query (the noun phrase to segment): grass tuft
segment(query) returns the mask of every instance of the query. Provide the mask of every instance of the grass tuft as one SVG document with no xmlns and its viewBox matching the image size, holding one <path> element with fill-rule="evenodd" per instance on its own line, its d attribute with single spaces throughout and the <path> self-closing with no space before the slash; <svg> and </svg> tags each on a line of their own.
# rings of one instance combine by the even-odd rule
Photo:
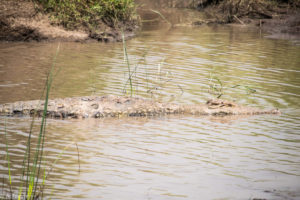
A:
<svg viewBox="0 0 300 200">
<path fill-rule="evenodd" d="M 209 88 L 208 92 L 213 95 L 217 97 L 215 98 L 221 98 L 225 93 L 225 91 L 227 91 L 231 89 L 237 88 L 241 88 L 242 90 L 246 91 L 246 94 L 249 95 L 257 92 L 256 91 L 256 90 L 251 87 L 247 85 L 243 85 L 239 84 L 231 86 L 225 87 L 225 86 L 219 77 L 216 76 L 211 73 L 210 74 L 209 82 L 208 84 Z"/>
<path fill-rule="evenodd" d="M 22 173 L 20 179 L 20 185 L 18 191 L 18 200 L 25 199 L 27 200 L 42 199 L 43 191 L 45 187 L 45 183 L 48 177 L 54 166 L 61 157 L 65 151 L 71 144 L 66 146 L 49 168 L 48 172 L 47 172 L 45 164 L 44 146 L 45 142 L 46 130 L 47 125 L 48 103 L 50 95 L 51 87 L 53 81 L 53 77 L 56 61 L 59 51 L 59 45 L 53 60 L 51 68 L 47 77 L 43 94 L 44 96 L 44 107 L 41 119 L 41 122 L 39 130 L 36 144 L 32 142 L 33 128 L 36 120 L 37 112 L 34 113 L 31 122 L 23 160 L 22 169 Z M 12 183 L 11 172 L 11 163 L 9 155 L 9 146 L 7 138 L 6 121 L 4 131 L 6 147 L 6 158 L 8 166 L 8 172 L 10 192 L 10 198 L 6 197 L 3 199 L 13 199 Z M 79 166 L 80 166 L 79 153 L 78 147 L 76 143 L 78 155 L 78 162 Z M 31 149 L 32 146 L 35 146 L 35 149 Z M 33 154 L 33 158 L 31 158 L 31 154 Z M 79 168 L 80 173 L 80 167 Z"/>
<path fill-rule="evenodd" d="M 128 69 L 128 78 L 130 86 L 130 95 L 132 98 L 133 92 L 132 76 L 130 64 L 127 51 L 126 43 L 125 39 L 124 32 L 122 32 L 122 37 L 123 47 L 124 59 L 126 62 Z"/>
</svg>

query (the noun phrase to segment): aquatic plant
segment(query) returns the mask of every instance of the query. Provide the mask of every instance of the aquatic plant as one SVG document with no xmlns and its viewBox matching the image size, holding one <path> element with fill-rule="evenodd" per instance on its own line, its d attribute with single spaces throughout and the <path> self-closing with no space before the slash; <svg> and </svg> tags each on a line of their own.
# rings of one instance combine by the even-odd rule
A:
<svg viewBox="0 0 300 200">
<path fill-rule="evenodd" d="M 139 94 L 139 85 L 145 84 L 145 89 L 146 87 L 145 93 L 150 95 L 151 98 L 154 98 L 154 95 L 157 94 L 166 88 L 166 83 L 171 83 L 174 77 L 170 71 L 163 73 L 163 69 L 165 58 L 162 58 L 161 62 L 157 64 L 157 67 L 153 68 L 156 72 L 150 75 L 147 65 L 146 61 L 146 57 L 150 49 L 145 50 L 139 60 L 138 58 L 138 62 L 132 66 L 128 55 L 126 41 L 124 36 L 124 32 L 122 32 L 123 49 L 124 59 L 125 63 L 127 67 L 127 72 L 128 76 L 126 78 L 123 89 L 122 88 L 123 93 L 127 95 L 130 94 L 131 98 L 135 94 Z M 140 76 L 138 73 L 138 68 L 143 61 L 145 66 L 145 76 Z M 179 96 L 181 96 L 184 92 L 183 88 L 179 84 L 175 84 L 180 93 Z M 129 84 L 129 93 L 127 88 Z"/>
<path fill-rule="evenodd" d="M 7 162 L 8 173 L 9 183 L 9 188 L 11 192 L 12 190 L 12 183 L 11 179 L 12 179 L 11 177 L 11 173 L 10 160 L 8 148 L 7 132 L 6 127 L 6 120 L 5 122 L 5 126 L 4 130 L 5 142 L 6 158 Z M 12 192 L 10 193 L 12 194 Z M 12 195 L 11 196 L 12 199 Z"/>
<path fill-rule="evenodd" d="M 126 62 L 128 69 L 128 78 L 130 85 L 130 96 L 132 96 L 133 92 L 132 76 L 130 64 L 128 57 L 127 49 L 126 44 L 124 33 L 123 31 L 122 33 L 122 37 L 123 47 L 124 59 Z M 126 83 L 125 86 L 126 88 Z"/>
<path fill-rule="evenodd" d="M 161 92 L 165 89 L 167 84 L 172 82 L 174 78 L 172 72 L 168 71 L 165 72 L 163 69 L 165 58 L 163 58 L 156 66 L 152 68 L 153 73 L 150 73 L 146 60 L 146 56 L 150 50 L 149 48 L 144 52 L 138 62 L 132 66 L 130 63 L 133 63 L 129 59 L 124 34 L 122 34 L 123 44 L 124 61 L 125 61 L 127 68 L 127 74 L 123 89 L 123 93 L 127 95 L 130 94 L 130 96 L 137 95 L 139 94 L 139 86 L 144 86 L 145 90 L 143 92 L 153 98 L 157 95 L 161 96 Z M 145 75 L 140 75 L 138 72 L 139 66 L 143 63 L 145 67 Z M 180 97 L 184 92 L 183 88 L 179 84 L 175 84 L 179 92 Z M 129 84 L 129 92 L 127 88 Z M 173 98 L 175 96 L 171 95 Z"/>
<path fill-rule="evenodd" d="M 209 83 L 208 84 L 209 88 L 208 92 L 216 96 L 216 98 L 219 98 L 225 94 L 225 91 L 227 91 L 234 88 L 240 88 L 245 91 L 246 91 L 247 95 L 253 94 L 257 91 L 251 87 L 246 85 L 238 84 L 226 87 L 224 85 L 220 78 L 212 73 L 210 73 Z"/>
<path fill-rule="evenodd" d="M 54 57 L 51 68 L 46 80 L 45 87 L 43 92 L 44 98 L 44 108 L 41 117 L 41 122 L 37 139 L 37 143 L 33 143 L 32 139 L 33 133 L 33 129 L 36 119 L 37 113 L 35 112 L 33 113 L 28 136 L 24 155 L 22 165 L 22 173 L 20 179 L 20 184 L 18 191 L 18 200 L 24 199 L 29 200 L 38 199 L 42 198 L 43 190 L 45 186 L 45 182 L 51 171 L 52 171 L 53 167 L 61 157 L 66 149 L 72 144 L 66 146 L 62 152 L 58 155 L 56 159 L 49 168 L 48 173 L 46 171 L 46 166 L 44 166 L 45 160 L 44 149 L 46 130 L 47 122 L 48 106 L 48 102 L 50 94 L 51 87 L 53 80 L 53 76 L 56 60 L 59 50 L 59 46 L 58 46 L 55 57 Z M 14 199 L 13 197 L 10 158 L 9 155 L 9 146 L 7 138 L 6 123 L 4 131 L 6 147 L 6 158 L 8 169 L 9 185 L 10 193 L 10 197 L 6 197 L 3 199 Z M 77 146 L 78 156 L 78 163 L 79 161 L 79 152 Z M 33 153 L 31 147 L 35 146 Z M 31 154 L 33 154 L 33 158 L 31 158 Z"/>
</svg>

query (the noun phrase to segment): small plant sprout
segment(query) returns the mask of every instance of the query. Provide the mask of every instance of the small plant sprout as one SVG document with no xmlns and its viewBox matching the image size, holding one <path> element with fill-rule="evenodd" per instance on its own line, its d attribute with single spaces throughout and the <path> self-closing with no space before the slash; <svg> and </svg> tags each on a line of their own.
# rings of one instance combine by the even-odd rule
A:
<svg viewBox="0 0 300 200">
<path fill-rule="evenodd" d="M 256 92 L 256 90 L 250 87 L 250 86 L 238 84 L 233 86 L 225 87 L 222 81 L 216 76 L 215 76 L 211 73 L 210 72 L 209 84 L 208 82 L 209 88 L 209 93 L 215 95 L 217 99 L 218 98 L 219 98 L 225 94 L 225 90 L 229 90 L 234 88 L 238 88 L 238 87 L 243 89 L 244 90 L 245 90 L 247 95 L 250 95 Z"/>
</svg>

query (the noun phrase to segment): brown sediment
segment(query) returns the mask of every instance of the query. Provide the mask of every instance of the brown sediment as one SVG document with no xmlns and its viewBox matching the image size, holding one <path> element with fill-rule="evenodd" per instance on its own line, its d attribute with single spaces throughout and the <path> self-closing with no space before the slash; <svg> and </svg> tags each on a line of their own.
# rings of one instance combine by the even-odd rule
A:
<svg viewBox="0 0 300 200">
<path fill-rule="evenodd" d="M 176 114 L 207 115 L 215 116 L 234 115 L 246 115 L 269 114 L 278 114 L 281 112 L 277 109 L 271 110 L 264 110 L 238 105 L 235 103 L 224 100 L 217 99 L 215 100 L 209 100 L 206 104 L 184 105 L 173 103 L 163 103 L 151 100 L 141 98 L 120 96 L 109 95 L 105 96 L 92 96 L 57 99 L 49 100 L 48 105 L 47 117 L 54 118 L 93 118 L 116 117 L 156 116 Z M 0 105 L 0 115 L 9 116 L 20 116 L 37 114 L 38 116 L 42 116 L 44 107 L 44 103 L 38 100 L 32 101 L 21 101 L 13 103 L 9 103 Z"/>
<path fill-rule="evenodd" d="M 143 22 L 150 25 L 162 23 L 171 23 L 170 28 L 175 27 L 197 26 L 208 25 L 230 25 L 253 28 L 261 30 L 269 34 L 267 37 L 281 39 L 300 40 L 300 0 L 278 1 L 256 0 L 178 0 L 174 1 L 154 0 L 135 0 L 138 2 L 143 3 L 147 6 L 142 6 L 138 10 Z M 159 14 L 148 8 L 152 8 L 159 11 L 165 18 L 164 20 Z"/>
<path fill-rule="evenodd" d="M 216 4 L 205 4 L 205 2 L 213 2 L 211 1 L 204 1 L 203 4 L 200 4 L 199 9 L 206 14 L 206 18 L 201 20 L 197 20 L 193 22 L 193 25 L 214 24 L 239 24 L 243 26 L 250 26 L 257 27 L 271 34 L 273 38 L 300 39 L 300 13 L 299 2 L 292 4 L 254 0 L 246 0 L 244 1 L 220 1 Z"/>
</svg>

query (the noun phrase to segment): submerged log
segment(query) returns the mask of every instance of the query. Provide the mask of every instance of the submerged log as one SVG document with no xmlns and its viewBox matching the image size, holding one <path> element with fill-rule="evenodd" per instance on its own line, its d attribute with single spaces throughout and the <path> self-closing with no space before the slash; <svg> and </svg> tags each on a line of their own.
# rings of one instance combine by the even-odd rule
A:
<svg viewBox="0 0 300 200">
<path fill-rule="evenodd" d="M 54 118 L 96 118 L 111 117 L 134 116 L 156 116 L 174 114 L 210 115 L 246 115 L 269 114 L 278 114 L 281 112 L 277 109 L 269 110 L 263 110 L 239 105 L 235 103 L 220 99 L 210 100 L 205 104 L 184 105 L 173 103 L 163 103 L 152 100 L 142 99 L 144 98 L 129 97 L 108 95 L 106 96 L 91 96 L 81 97 L 63 98 L 49 100 L 48 104 L 47 117 Z M 35 100 L 33 101 L 21 101 L 13 103 L 8 103 L 0 105 L 0 115 L 5 116 L 32 115 L 37 114 L 38 116 L 42 116 L 44 107 L 43 101 Z"/>
</svg>

